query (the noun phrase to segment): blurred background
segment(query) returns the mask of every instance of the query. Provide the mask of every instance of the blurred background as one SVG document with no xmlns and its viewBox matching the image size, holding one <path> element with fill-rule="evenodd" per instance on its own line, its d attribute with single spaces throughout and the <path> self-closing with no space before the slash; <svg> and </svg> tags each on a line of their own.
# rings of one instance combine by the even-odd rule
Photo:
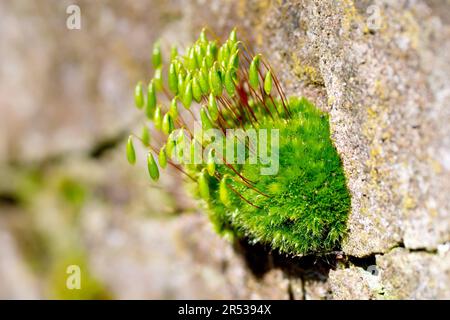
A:
<svg viewBox="0 0 450 320">
<path fill-rule="evenodd" d="M 216 0 L 121 1 L 117 0 L 8 0 L 0 3 L 0 299 L 73 299 L 264 298 L 295 299 L 450 298 L 450 292 L 450 119 L 449 96 L 450 4 L 448 0 L 391 1 L 387 0 L 336 1 Z M 303 94 L 330 113 L 333 140 L 342 157 L 352 195 L 352 214 L 349 220 L 349 237 L 342 250 L 353 258 L 337 268 L 329 260 L 323 266 L 314 259 L 291 259 L 276 257 L 260 248 L 249 248 L 244 244 L 231 244 L 215 235 L 206 216 L 184 190 L 179 178 L 168 171 L 157 185 L 150 182 L 142 158 L 134 168 L 127 164 L 124 143 L 130 132 L 140 133 L 142 123 L 133 102 L 133 87 L 140 80 L 148 81 L 152 73 L 150 55 L 153 42 L 160 37 L 165 53 L 173 43 L 183 47 L 194 39 L 204 25 L 209 25 L 219 34 L 227 34 L 236 24 L 255 47 L 267 54 L 289 94 Z M 66 8 L 74 3 L 81 8 L 81 30 L 68 30 Z M 68 265 L 77 265 L 81 267 L 82 290 L 67 290 Z M 372 265 L 381 272 L 367 272 Z"/>
<path fill-rule="evenodd" d="M 134 84 L 141 79 L 147 81 L 151 75 L 150 58 L 152 43 L 160 36 L 168 47 L 176 36 L 175 42 L 181 45 L 192 38 L 182 11 L 183 1 L 76 1 L 81 10 L 81 30 L 66 29 L 67 8 L 73 1 L 20 1 L 0 2 L 0 187 L 0 298 L 195 298 L 221 296 L 215 289 L 222 280 L 212 272 L 197 269 L 183 247 L 187 242 L 178 240 L 189 235 L 189 224 L 206 223 L 178 181 L 171 174 L 163 174 L 161 183 L 151 184 L 142 162 L 138 163 L 139 168 L 128 166 L 124 151 L 124 141 L 130 132 L 139 133 L 143 123 L 138 121 L 132 96 Z M 73 264 L 81 266 L 83 290 L 66 290 L 66 267 Z M 191 216 L 185 223 L 180 216 L 181 212 Z"/>
</svg>

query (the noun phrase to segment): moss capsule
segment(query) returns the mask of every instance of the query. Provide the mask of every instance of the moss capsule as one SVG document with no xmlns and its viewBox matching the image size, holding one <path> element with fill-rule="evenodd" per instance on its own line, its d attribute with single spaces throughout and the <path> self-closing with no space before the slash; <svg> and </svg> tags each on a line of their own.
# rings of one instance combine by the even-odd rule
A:
<svg viewBox="0 0 450 320">
<path fill-rule="evenodd" d="M 187 82 L 185 87 L 184 92 L 182 99 L 182 102 L 185 108 L 188 109 L 190 108 L 192 101 L 193 96 L 192 89 L 192 82 L 190 81 L 188 82 Z"/>
<path fill-rule="evenodd" d="M 255 56 L 255 57 L 251 63 L 250 65 L 249 72 L 249 82 L 251 87 L 256 90 L 258 88 L 259 84 L 259 77 L 258 73 L 259 67 L 259 56 Z"/>
<path fill-rule="evenodd" d="M 215 121 L 217 121 L 219 114 L 219 110 L 217 104 L 217 102 L 215 97 L 212 93 L 209 95 L 208 104 L 208 110 L 212 120 Z"/>
<path fill-rule="evenodd" d="M 159 106 L 155 108 L 157 109 L 155 110 L 153 119 L 154 123 L 156 129 L 161 130 L 162 124 L 162 120 L 161 109 Z"/>
<path fill-rule="evenodd" d="M 132 136 L 129 136 L 127 143 L 126 148 L 127 159 L 130 164 L 134 165 L 136 162 L 136 155 L 132 138 Z"/>
<path fill-rule="evenodd" d="M 176 67 L 174 63 L 171 63 L 169 68 L 168 79 L 168 83 L 169 89 L 172 93 L 176 95 L 178 92 L 178 76 L 176 71 Z"/>
<path fill-rule="evenodd" d="M 162 131 L 166 134 L 170 134 L 174 129 L 174 123 L 170 113 L 166 113 L 163 118 L 162 123 Z"/>
<path fill-rule="evenodd" d="M 171 100 L 170 109 L 169 107 L 169 112 L 174 121 L 175 120 L 176 120 L 178 116 L 178 107 L 177 98 L 175 97 Z"/>
<path fill-rule="evenodd" d="M 166 146 L 165 144 L 160 150 L 158 157 L 158 161 L 161 168 L 166 168 L 167 164 Z"/>
<path fill-rule="evenodd" d="M 148 172 L 150 176 L 153 181 L 157 181 L 159 178 L 159 170 L 156 162 L 151 152 L 149 152 L 147 156 L 147 162 Z"/>
<path fill-rule="evenodd" d="M 142 82 L 139 82 L 136 86 L 135 88 L 134 95 L 135 104 L 137 108 L 141 109 L 144 105 L 144 100 L 143 86 Z"/>
<path fill-rule="evenodd" d="M 207 163 L 207 171 L 210 176 L 214 176 L 216 168 L 215 165 L 215 160 L 213 154 L 213 149 L 212 149 L 208 152 Z"/>
<path fill-rule="evenodd" d="M 152 119 L 156 105 L 157 98 L 156 97 L 156 91 L 154 82 L 153 80 L 149 83 L 148 87 L 148 91 L 146 107 L 146 114 L 149 119 Z"/>
<path fill-rule="evenodd" d="M 229 193 L 229 191 L 227 183 L 227 175 L 224 175 L 220 182 L 219 187 L 219 197 L 221 201 L 226 207 L 230 207 L 231 205 L 231 201 Z"/>
<path fill-rule="evenodd" d="M 272 78 L 271 73 L 272 72 L 268 71 L 265 76 L 264 85 L 264 90 L 267 95 L 270 95 L 272 88 Z"/>
<path fill-rule="evenodd" d="M 200 110 L 200 114 L 202 126 L 203 129 L 206 130 L 213 128 L 213 125 L 207 113 L 205 108 L 203 106 Z"/>
<path fill-rule="evenodd" d="M 202 93 L 203 94 L 205 95 L 209 93 L 208 72 L 203 68 L 201 68 L 197 74 L 198 80 Z"/>
<path fill-rule="evenodd" d="M 219 72 L 218 72 L 216 64 L 209 70 L 209 85 L 212 93 L 216 96 L 220 96 L 222 92 L 222 81 Z"/>
<path fill-rule="evenodd" d="M 155 89 L 159 91 L 161 91 L 163 88 L 162 70 L 162 66 L 158 67 L 160 68 L 155 69 L 154 77 Z"/>
<path fill-rule="evenodd" d="M 203 199 L 206 201 L 208 201 L 210 196 L 209 184 L 207 175 L 205 171 L 206 170 L 202 170 L 199 175 L 198 180 L 199 193 L 202 199 Z"/>
<path fill-rule="evenodd" d="M 234 78 L 234 69 L 228 69 L 225 74 L 225 78 L 224 85 L 225 83 L 225 88 L 227 92 L 230 96 L 234 96 L 236 88 L 235 89 Z"/>
<path fill-rule="evenodd" d="M 200 102 L 202 97 L 202 91 L 198 80 L 196 76 L 194 76 L 192 80 L 192 94 L 194 98 L 197 102 Z"/>
<path fill-rule="evenodd" d="M 161 52 L 160 43 L 158 40 L 154 45 L 153 47 L 152 56 L 152 62 L 153 66 L 155 69 L 160 67 L 162 64 L 162 56 Z"/>
</svg>

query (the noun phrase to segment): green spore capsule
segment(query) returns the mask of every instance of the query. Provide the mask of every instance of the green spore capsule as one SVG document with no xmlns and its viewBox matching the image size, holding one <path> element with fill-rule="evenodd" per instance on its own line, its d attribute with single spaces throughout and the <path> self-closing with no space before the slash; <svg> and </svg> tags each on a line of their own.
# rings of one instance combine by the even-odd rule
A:
<svg viewBox="0 0 450 320">
<path fill-rule="evenodd" d="M 160 150 L 158 157 L 158 161 L 161 168 L 166 168 L 167 164 L 166 146 L 165 144 Z"/>
<path fill-rule="evenodd" d="M 204 27 L 201 31 L 201 32 L 199 36 L 199 41 L 205 43 L 203 42 L 207 42 L 208 41 L 206 35 L 206 30 Z"/>
<path fill-rule="evenodd" d="M 209 92 L 208 73 L 207 72 L 203 67 L 198 71 L 197 76 L 198 80 L 201 90 L 202 94 L 207 95 Z"/>
<path fill-rule="evenodd" d="M 159 170 L 156 162 L 151 152 L 149 152 L 147 156 L 147 164 L 148 172 L 150 176 L 153 181 L 158 181 L 159 177 Z"/>
<path fill-rule="evenodd" d="M 182 102 L 185 108 L 188 109 L 190 108 L 192 101 L 193 96 L 192 87 L 192 81 L 190 81 L 186 83 L 186 88 L 185 86 L 184 93 L 182 98 Z"/>
<path fill-rule="evenodd" d="M 212 68 L 209 71 L 209 85 L 212 93 L 216 96 L 220 96 L 222 92 L 222 81 L 216 65 L 215 63 Z"/>
<path fill-rule="evenodd" d="M 154 120 L 154 125 L 156 129 L 161 130 L 162 125 L 162 121 L 161 108 L 158 106 L 155 111 L 154 113 L 153 122 Z"/>
<path fill-rule="evenodd" d="M 213 128 L 213 125 L 206 111 L 206 108 L 202 107 L 200 110 L 200 114 L 202 126 L 203 129 L 206 130 Z"/>
<path fill-rule="evenodd" d="M 198 179 L 198 183 L 199 193 L 202 199 L 203 199 L 206 201 L 208 201 L 210 197 L 209 183 L 207 175 L 208 174 L 204 171 L 206 170 L 202 170 L 199 175 Z"/>
<path fill-rule="evenodd" d="M 234 96 L 236 88 L 235 89 L 234 78 L 234 70 L 232 69 L 230 69 L 226 71 L 225 75 L 225 79 L 224 84 L 225 82 L 225 88 L 227 92 L 230 96 Z"/>
<path fill-rule="evenodd" d="M 146 108 L 145 113 L 146 111 L 146 116 L 150 119 L 152 119 L 155 109 L 157 101 L 156 95 L 156 91 L 154 82 L 153 80 L 149 82 L 148 89 L 147 99 Z"/>
<path fill-rule="evenodd" d="M 179 113 L 178 112 L 178 108 L 177 97 L 174 97 L 171 101 L 171 102 L 169 110 L 169 114 L 170 114 L 174 121 L 177 119 Z"/>
<path fill-rule="evenodd" d="M 128 162 L 132 165 L 134 165 L 136 162 L 136 155 L 134 146 L 132 138 L 132 136 L 130 135 L 127 142 L 126 149 L 126 153 Z"/>
<path fill-rule="evenodd" d="M 233 44 L 237 42 L 237 35 L 236 28 L 232 28 L 234 29 L 230 32 L 229 39 L 230 43 Z"/>
<path fill-rule="evenodd" d="M 168 138 L 166 145 L 166 153 L 167 157 L 172 158 L 174 149 L 175 149 L 175 141 L 172 136 L 171 134 Z"/>
<path fill-rule="evenodd" d="M 197 61 L 195 53 L 195 49 L 193 48 L 191 48 L 189 52 L 188 59 L 188 68 L 191 70 L 195 70 L 197 67 Z"/>
<path fill-rule="evenodd" d="M 219 110 L 217 104 L 217 102 L 215 97 L 212 93 L 209 95 L 208 104 L 208 110 L 212 120 L 216 122 L 219 116 Z"/>
<path fill-rule="evenodd" d="M 228 65 L 228 69 L 232 69 L 237 70 L 239 67 L 239 51 L 237 51 L 231 56 Z"/>
<path fill-rule="evenodd" d="M 259 68 L 259 56 L 255 56 L 250 65 L 249 72 L 249 83 L 252 88 L 256 90 L 257 88 L 258 90 L 259 82 L 259 76 L 258 72 Z"/>
<path fill-rule="evenodd" d="M 150 142 L 150 135 L 148 127 L 145 124 L 142 128 L 141 134 L 141 138 L 142 142 L 145 146 L 149 146 Z"/>
<path fill-rule="evenodd" d="M 202 64 L 203 59 L 205 56 L 205 51 L 204 47 L 200 44 L 197 44 L 194 48 L 196 61 L 197 63 L 197 67 L 200 67 Z"/>
<path fill-rule="evenodd" d="M 207 171 L 210 176 L 214 176 L 216 168 L 215 161 L 213 154 L 213 150 L 212 149 L 208 152 L 207 163 L 207 168 L 206 166 Z"/>
<path fill-rule="evenodd" d="M 192 80 L 192 94 L 195 100 L 195 101 L 200 102 L 202 97 L 202 91 L 200 86 L 199 81 L 198 81 L 196 76 L 194 76 Z"/>
<path fill-rule="evenodd" d="M 160 68 L 155 69 L 154 77 L 155 89 L 159 91 L 161 91 L 163 88 L 162 70 L 162 66 L 158 67 Z"/>
<path fill-rule="evenodd" d="M 162 56 L 161 52 L 160 43 L 158 40 L 154 45 L 153 47 L 152 56 L 152 62 L 153 66 L 155 69 L 159 68 L 162 64 Z"/>
<path fill-rule="evenodd" d="M 272 76 L 270 71 L 268 71 L 265 76 L 264 85 L 264 90 L 267 95 L 270 95 L 272 88 Z"/>
<path fill-rule="evenodd" d="M 178 92 L 178 76 L 176 71 L 176 67 L 174 63 L 171 63 L 169 68 L 168 79 L 168 83 L 169 89 L 172 93 L 176 95 Z"/>
<path fill-rule="evenodd" d="M 227 207 L 231 207 L 231 201 L 228 187 L 227 182 L 228 176 L 226 175 L 224 175 L 220 182 L 219 187 L 219 198 L 222 203 Z"/>
<path fill-rule="evenodd" d="M 166 113 L 163 118 L 162 123 L 162 129 L 163 133 L 168 134 L 170 134 L 174 129 L 174 123 L 172 118 L 170 114 L 168 113 Z"/>
<path fill-rule="evenodd" d="M 214 50 L 216 49 L 216 45 L 215 42 L 211 42 L 207 45 L 205 59 L 205 63 L 207 68 L 211 68 L 214 63 L 216 59 L 215 54 L 216 54 Z"/>
<path fill-rule="evenodd" d="M 136 86 L 135 88 L 134 95 L 135 104 L 137 108 L 141 109 L 144 105 L 144 100 L 143 86 L 142 82 L 139 82 Z"/>
</svg>

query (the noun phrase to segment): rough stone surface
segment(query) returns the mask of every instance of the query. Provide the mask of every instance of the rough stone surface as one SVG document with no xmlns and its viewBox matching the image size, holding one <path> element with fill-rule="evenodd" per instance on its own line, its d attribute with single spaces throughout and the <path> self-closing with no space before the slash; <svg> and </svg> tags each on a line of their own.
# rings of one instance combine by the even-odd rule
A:
<svg viewBox="0 0 450 320">
<path fill-rule="evenodd" d="M 294 1 L 250 0 L 176 0 L 160 2 L 78 1 L 82 11 L 83 30 L 69 32 L 65 27 L 65 8 L 71 1 L 41 1 L 37 3 L 25 1 L 0 2 L 0 56 L 0 240 L 0 298 L 48 297 L 51 267 L 71 251 L 83 251 L 91 271 L 115 298 L 417 299 L 450 299 L 450 200 L 450 54 L 450 5 L 449 1 L 311 0 Z M 121 140 L 127 131 L 140 130 L 132 106 L 132 87 L 135 82 L 148 79 L 150 67 L 148 59 L 152 42 L 160 35 L 165 50 L 169 43 L 188 44 L 205 24 L 223 35 L 236 25 L 241 35 L 270 59 L 289 94 L 304 95 L 330 114 L 333 140 L 343 161 L 352 198 L 348 237 L 343 245 L 342 257 L 283 257 L 255 246 L 232 243 L 215 235 L 206 217 L 180 186 L 180 181 L 169 172 L 157 187 L 148 185 L 142 159 L 138 160 L 137 168 L 126 167 Z M 112 139 L 112 148 L 99 155 L 94 152 L 105 139 Z M 80 184 L 81 199 L 71 194 Z M 40 178 L 35 178 L 34 170 L 40 170 Z"/>
</svg>

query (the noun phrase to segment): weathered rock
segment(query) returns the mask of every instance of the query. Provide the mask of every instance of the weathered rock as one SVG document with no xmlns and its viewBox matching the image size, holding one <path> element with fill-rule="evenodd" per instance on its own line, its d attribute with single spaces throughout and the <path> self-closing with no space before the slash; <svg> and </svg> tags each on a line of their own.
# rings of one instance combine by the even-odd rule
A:
<svg viewBox="0 0 450 320">
<path fill-rule="evenodd" d="M 450 299 L 450 293 L 449 287 L 450 283 L 450 254 L 449 247 L 447 244 L 444 249 L 438 253 L 418 252 L 410 252 L 407 250 L 399 248 L 394 250 L 386 255 L 377 257 L 377 264 L 381 270 L 380 275 L 384 290 L 385 297 L 389 299 Z"/>
</svg>

